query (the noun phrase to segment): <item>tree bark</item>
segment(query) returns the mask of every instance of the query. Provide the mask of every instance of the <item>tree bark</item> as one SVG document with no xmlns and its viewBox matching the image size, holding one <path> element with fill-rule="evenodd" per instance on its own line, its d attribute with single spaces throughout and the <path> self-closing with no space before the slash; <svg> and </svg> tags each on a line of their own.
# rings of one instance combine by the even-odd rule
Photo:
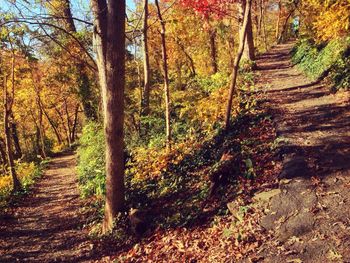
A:
<svg viewBox="0 0 350 263">
<path fill-rule="evenodd" d="M 15 151 L 14 155 L 15 159 L 20 159 L 22 156 L 22 152 L 20 144 L 18 135 L 17 126 L 13 117 L 12 115 L 11 118 L 12 120 L 10 124 L 12 137 L 14 145 Z"/>
<path fill-rule="evenodd" d="M 241 1 L 238 6 L 239 20 L 240 29 L 239 30 L 240 42 L 243 37 L 245 40 L 244 49 L 243 51 L 242 58 L 246 60 L 251 61 L 255 60 L 255 51 L 253 34 L 252 23 L 251 12 L 251 8 L 250 8 L 248 16 L 248 22 L 247 27 L 248 28 L 244 29 L 244 24 L 243 26 L 245 14 L 245 8 L 247 0 L 241 0 Z"/>
<path fill-rule="evenodd" d="M 148 39 L 148 18 L 149 14 L 148 5 L 148 0 L 144 0 L 143 3 L 144 7 L 143 28 L 143 34 L 142 38 L 143 46 L 143 59 L 144 79 L 144 83 L 142 92 L 141 109 L 141 116 L 146 116 L 148 115 L 150 110 L 149 107 L 150 85 L 150 64 L 149 60 Z"/>
<path fill-rule="evenodd" d="M 278 16 L 276 24 L 275 34 L 275 38 L 277 42 L 279 38 L 279 33 L 280 23 L 282 8 L 281 0 L 278 3 Z"/>
<path fill-rule="evenodd" d="M 266 7 L 265 0 L 262 0 L 262 4 L 263 6 L 261 11 L 262 13 L 262 23 L 263 35 L 265 51 L 267 51 L 268 47 L 267 46 L 267 37 L 266 28 L 265 19 Z"/>
<path fill-rule="evenodd" d="M 70 147 L 72 143 L 71 138 L 71 123 L 69 113 L 67 101 L 67 98 L 65 98 L 64 101 L 64 107 L 66 116 L 67 128 L 68 128 L 67 133 L 67 139 L 69 146 Z"/>
<path fill-rule="evenodd" d="M 210 28 L 209 33 L 210 52 L 211 62 L 212 74 L 214 74 L 218 72 L 217 57 L 216 40 L 216 31 L 214 28 Z"/>
<path fill-rule="evenodd" d="M 226 111 L 225 124 L 225 129 L 227 132 L 230 127 L 230 121 L 231 113 L 233 98 L 234 93 L 236 93 L 236 84 L 238 71 L 239 67 L 239 63 L 242 57 L 245 44 L 245 38 L 247 31 L 248 25 L 249 15 L 251 8 L 251 1 L 253 0 L 247 0 L 246 3 L 245 7 L 243 23 L 242 28 L 242 36 L 240 40 L 236 58 L 235 59 L 233 68 L 232 73 L 232 78 L 230 86 L 228 99 Z"/>
<path fill-rule="evenodd" d="M 113 220 L 118 213 L 124 209 L 125 202 L 124 187 L 124 102 L 125 66 L 125 0 L 108 1 L 104 0 L 91 0 L 94 17 L 94 44 L 97 55 L 97 61 L 99 76 L 99 80 L 102 93 L 104 120 L 104 126 L 106 145 L 106 190 L 105 209 L 103 227 L 104 232 L 111 230 L 113 226 Z"/>
<path fill-rule="evenodd" d="M 76 107 L 74 115 L 73 128 L 72 126 L 71 137 L 71 141 L 73 144 L 76 138 L 76 131 L 78 123 L 78 119 L 79 107 L 79 103 Z"/>
<path fill-rule="evenodd" d="M 3 138 L 0 138 L 0 154 L 2 165 L 2 173 L 5 174 L 6 174 L 6 168 L 8 164 L 6 152 L 6 144 Z"/>
<path fill-rule="evenodd" d="M 40 144 L 38 144 L 40 152 L 41 157 L 44 159 L 47 157 L 45 146 L 45 136 L 43 120 L 43 111 L 41 105 L 39 92 L 37 95 L 38 119 L 39 117 L 38 133 Z M 36 91 L 38 92 L 40 91 Z"/>
<path fill-rule="evenodd" d="M 54 131 L 55 134 L 58 142 L 60 144 L 62 143 L 62 139 L 60 134 L 55 124 L 50 117 L 47 112 L 43 107 L 42 104 L 41 105 L 43 112 L 47 119 L 50 125 Z"/>
<path fill-rule="evenodd" d="M 7 78 L 8 77 L 4 76 L 3 91 L 3 123 L 5 138 L 6 152 L 10 173 L 13 183 L 13 192 L 17 192 L 21 189 L 21 185 L 16 172 L 15 167 L 11 142 L 11 138 L 9 122 L 9 118 L 11 113 L 14 100 L 15 78 L 15 55 L 13 51 L 12 58 L 11 80 L 12 86 L 12 96 L 9 100 L 8 94 L 7 83 Z"/>
<path fill-rule="evenodd" d="M 185 56 L 188 60 L 190 64 L 190 77 L 195 77 L 196 75 L 196 71 L 194 61 L 192 58 L 186 50 L 185 46 L 181 42 L 181 40 L 177 37 L 174 39 L 177 44 L 180 48 L 182 52 L 183 52 Z"/>
<path fill-rule="evenodd" d="M 165 106 L 166 128 L 166 146 L 168 150 L 171 150 L 171 135 L 170 114 L 170 98 L 169 85 L 168 68 L 167 59 L 166 38 L 166 33 L 165 22 L 163 19 L 160 8 L 158 0 L 155 0 L 155 4 L 157 9 L 158 18 L 160 22 L 161 26 L 161 44 L 162 50 L 163 68 L 164 84 Z"/>
</svg>

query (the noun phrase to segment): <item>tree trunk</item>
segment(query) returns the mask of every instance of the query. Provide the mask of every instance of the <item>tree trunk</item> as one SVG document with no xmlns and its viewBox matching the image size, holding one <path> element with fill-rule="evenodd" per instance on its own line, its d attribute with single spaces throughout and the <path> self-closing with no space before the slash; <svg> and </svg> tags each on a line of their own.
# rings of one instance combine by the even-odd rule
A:
<svg viewBox="0 0 350 263">
<path fill-rule="evenodd" d="M 76 138 L 76 130 L 78 122 L 78 121 L 79 105 L 79 103 L 76 107 L 74 117 L 73 125 L 71 133 L 71 141 L 73 144 Z"/>
<path fill-rule="evenodd" d="M 148 0 L 143 0 L 144 9 L 143 26 L 143 35 L 142 39 L 143 43 L 143 60 L 144 78 L 144 82 L 142 94 L 141 109 L 141 116 L 146 116 L 148 115 L 150 110 L 149 107 L 150 85 L 150 64 L 149 60 L 148 41 L 148 18 L 149 14 L 148 7 Z"/>
<path fill-rule="evenodd" d="M 214 28 L 210 28 L 209 33 L 210 52 L 211 62 L 212 74 L 214 74 L 218 72 L 217 57 L 216 41 L 216 31 Z"/>
<path fill-rule="evenodd" d="M 66 116 L 67 128 L 68 128 L 67 133 L 67 139 L 69 146 L 70 147 L 72 143 L 71 138 L 71 123 L 69 113 L 67 101 L 66 97 L 64 100 L 64 107 Z"/>
<path fill-rule="evenodd" d="M 237 75 L 239 67 L 239 63 L 242 57 L 245 44 L 245 37 L 247 32 L 249 16 L 250 11 L 251 7 L 251 1 L 253 0 L 247 0 L 245 7 L 243 23 L 242 28 L 242 36 L 240 40 L 236 58 L 235 57 L 234 65 L 232 73 L 232 78 L 230 86 L 228 99 L 226 112 L 225 123 L 225 129 L 227 132 L 230 127 L 230 121 L 231 113 L 233 98 L 234 93 L 236 93 L 236 87 Z"/>
<path fill-rule="evenodd" d="M 14 161 L 12 148 L 11 143 L 11 139 L 9 123 L 9 115 L 8 110 L 4 110 L 4 129 L 5 135 L 6 149 L 7 157 L 9 165 L 10 173 L 13 180 L 13 191 L 16 192 L 21 188 L 21 186 L 16 173 Z"/>
<path fill-rule="evenodd" d="M 62 139 L 60 134 L 55 124 L 50 117 L 46 111 L 42 106 L 42 103 L 41 105 L 43 112 L 47 119 L 50 125 L 54 131 L 55 134 L 58 142 L 60 144 L 62 144 Z"/>
<path fill-rule="evenodd" d="M 193 59 L 192 58 L 188 53 L 186 50 L 185 46 L 181 43 L 181 40 L 177 37 L 176 36 L 175 41 L 180 48 L 182 52 L 183 52 L 185 56 L 188 60 L 190 64 L 190 77 L 195 77 L 196 75 L 196 71 Z"/>
<path fill-rule="evenodd" d="M 37 135 L 40 142 L 38 145 L 41 157 L 42 157 L 44 160 L 47 156 L 45 148 L 45 138 L 43 120 L 43 111 L 41 105 L 39 90 L 37 90 L 37 96 L 36 101 L 38 109 L 38 113 L 39 123 L 37 129 Z"/>
<path fill-rule="evenodd" d="M 11 73 L 12 93 L 12 97 L 10 100 L 8 97 L 7 82 L 7 78 L 8 77 L 4 76 L 3 91 L 3 123 L 5 138 L 6 152 L 9 168 L 13 183 L 13 192 L 17 192 L 21 189 L 21 185 L 16 173 L 14 160 L 13 157 L 13 152 L 11 144 L 11 138 L 9 122 L 9 116 L 10 116 L 14 99 L 13 94 L 14 96 L 15 82 L 15 55 L 13 52 L 12 57 L 12 68 Z"/>
<path fill-rule="evenodd" d="M 267 43 L 267 37 L 266 28 L 265 19 L 266 7 L 265 2 L 266 1 L 262 0 L 262 4 L 263 6 L 261 11 L 262 13 L 262 23 L 263 35 L 265 51 L 267 51 L 268 48 Z"/>
<path fill-rule="evenodd" d="M 5 148 L 6 150 L 6 145 L 5 141 L 1 138 L 0 139 L 0 154 L 2 165 L 2 173 L 5 174 L 6 174 L 6 166 L 8 165 L 7 156 L 6 158 L 6 153 Z"/>
<path fill-rule="evenodd" d="M 104 233 L 111 230 L 113 226 L 113 220 L 118 213 L 124 209 L 125 202 L 124 187 L 124 106 L 125 66 L 125 0 L 108 1 L 104 0 L 92 0 L 91 2 L 94 15 L 94 44 L 97 55 L 97 61 L 99 76 L 99 80 L 102 92 L 104 120 L 104 126 L 106 145 L 106 189 L 105 210 L 103 228 Z"/>
<path fill-rule="evenodd" d="M 278 38 L 278 43 L 281 43 L 283 40 L 286 33 L 288 22 L 288 21 L 292 15 L 294 13 L 295 9 L 292 9 L 289 13 L 285 19 L 284 23 L 283 24 L 281 33 L 279 37 Z"/>
<path fill-rule="evenodd" d="M 6 149 L 5 151 L 6 147 L 6 144 L 3 138 L 0 138 L 0 155 L 1 161 L 3 165 L 7 165 L 7 164 Z"/>
<path fill-rule="evenodd" d="M 253 34 L 252 26 L 251 9 L 249 10 L 247 27 L 245 30 L 243 25 L 245 14 L 245 8 L 247 0 L 241 0 L 241 1 L 238 6 L 239 20 L 240 29 L 239 30 L 240 42 L 243 37 L 245 40 L 244 49 L 243 51 L 242 58 L 249 61 L 253 61 L 255 58 L 255 52 Z"/>
<path fill-rule="evenodd" d="M 168 68 L 167 59 L 166 38 L 166 33 L 165 22 L 163 19 L 160 8 L 158 0 L 155 0 L 155 2 L 157 10 L 158 17 L 161 25 L 161 37 L 162 43 L 161 41 L 162 49 L 163 68 L 164 82 L 165 106 L 166 128 L 166 146 L 168 150 L 171 150 L 171 136 L 170 115 L 170 102 L 169 85 Z"/>
<path fill-rule="evenodd" d="M 22 151 L 21 149 L 18 135 L 17 126 L 14 120 L 13 116 L 12 115 L 12 120 L 10 126 L 11 128 L 11 132 L 14 145 L 15 151 L 14 155 L 15 159 L 20 159 L 22 156 Z"/>
<path fill-rule="evenodd" d="M 279 33 L 280 23 L 282 8 L 281 0 L 278 3 L 278 16 L 276 24 L 275 34 L 275 38 L 277 42 L 279 38 Z"/>
<path fill-rule="evenodd" d="M 67 145 L 70 145 L 70 140 L 68 139 L 69 135 L 69 132 L 67 127 L 66 126 L 66 122 L 63 115 L 60 111 L 55 105 L 54 108 L 54 109 L 58 116 L 60 118 L 64 133 L 66 134 Z"/>
</svg>

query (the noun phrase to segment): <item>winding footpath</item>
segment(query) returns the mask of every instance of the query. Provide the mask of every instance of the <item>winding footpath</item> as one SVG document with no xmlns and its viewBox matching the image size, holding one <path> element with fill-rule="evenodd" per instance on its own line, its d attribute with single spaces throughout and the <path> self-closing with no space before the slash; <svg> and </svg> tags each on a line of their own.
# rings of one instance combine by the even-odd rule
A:
<svg viewBox="0 0 350 263">
<path fill-rule="evenodd" d="M 329 85 L 324 82 L 312 82 L 295 67 L 291 65 L 289 53 L 294 43 L 288 43 L 275 47 L 258 59 L 259 86 L 266 91 L 267 100 L 264 105 L 270 108 L 276 124 L 279 140 L 282 144 L 279 154 L 283 161 L 283 168 L 277 193 L 268 202 L 264 208 L 264 215 L 261 220 L 261 225 L 266 231 L 267 239 L 256 252 L 257 262 L 350 262 L 350 113 L 349 92 L 334 94 L 330 93 Z M 93 254 L 94 246 L 82 229 L 86 219 L 80 210 L 82 206 L 78 192 L 74 155 L 66 155 L 53 159 L 43 177 L 36 185 L 31 195 L 25 198 L 5 217 L 0 220 L 0 262 L 93 262 L 98 256 Z"/>
<path fill-rule="evenodd" d="M 257 61 L 260 86 L 266 89 L 267 100 L 266 106 L 272 109 L 276 126 L 278 139 L 281 144 L 279 154 L 283 162 L 283 167 L 279 184 L 279 194 L 273 196 L 265 208 L 266 214 L 261 220 L 261 224 L 271 236 L 268 242 L 263 244 L 259 253 L 262 262 L 350 262 L 350 100 L 350 91 L 332 94 L 326 81 L 311 81 L 294 66 L 290 62 L 290 52 L 294 43 L 290 43 L 276 46 Z"/>
<path fill-rule="evenodd" d="M 0 262 L 89 262 L 93 246 L 88 239 L 85 233 L 81 230 L 84 223 L 84 218 L 79 211 L 81 204 L 79 197 L 77 185 L 77 178 L 75 172 L 75 155 L 65 155 L 52 160 L 42 179 L 36 184 L 33 193 L 22 201 L 18 206 L 13 209 L 12 214 L 0 222 Z"/>
</svg>

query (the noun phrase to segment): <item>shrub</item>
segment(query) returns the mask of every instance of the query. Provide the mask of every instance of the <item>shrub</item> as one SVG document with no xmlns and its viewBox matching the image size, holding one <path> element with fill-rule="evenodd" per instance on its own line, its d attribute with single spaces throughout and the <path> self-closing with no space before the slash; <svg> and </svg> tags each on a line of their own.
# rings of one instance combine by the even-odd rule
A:
<svg viewBox="0 0 350 263">
<path fill-rule="evenodd" d="M 21 193 L 27 193 L 32 185 L 36 182 L 34 181 L 39 178 L 42 174 L 43 170 L 47 163 L 47 161 L 45 160 L 38 164 L 31 162 L 24 162 L 18 161 L 15 168 L 19 179 L 21 183 L 22 187 Z M 6 206 L 12 191 L 13 186 L 13 182 L 11 176 L 8 172 L 4 175 L 0 176 L 0 207 Z"/>
<path fill-rule="evenodd" d="M 348 87 L 350 78 L 349 75 L 349 57 L 350 37 L 343 39 L 333 40 L 326 44 L 317 45 L 310 40 L 306 39 L 301 40 L 292 51 L 292 61 L 300 67 L 311 79 L 316 80 L 320 79 L 328 75 L 333 83 L 335 89 L 344 88 Z"/>
<path fill-rule="evenodd" d="M 102 125 L 94 122 L 90 122 L 83 128 L 82 135 L 80 139 L 80 146 L 78 150 L 78 165 L 77 169 L 79 180 L 81 194 L 83 197 L 96 196 L 103 196 L 105 192 L 105 154 L 104 156 L 105 150 L 104 134 L 103 132 Z"/>
</svg>

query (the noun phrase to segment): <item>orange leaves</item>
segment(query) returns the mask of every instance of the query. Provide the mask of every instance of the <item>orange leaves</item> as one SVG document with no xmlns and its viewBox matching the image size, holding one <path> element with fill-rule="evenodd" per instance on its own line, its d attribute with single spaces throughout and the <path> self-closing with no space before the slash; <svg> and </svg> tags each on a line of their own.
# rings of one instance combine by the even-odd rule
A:
<svg viewBox="0 0 350 263">
<path fill-rule="evenodd" d="M 306 1 L 306 8 L 314 14 L 313 20 L 314 18 L 313 24 L 315 31 L 316 37 L 321 41 L 328 41 L 335 38 L 339 38 L 345 35 L 349 34 L 350 24 L 350 1 L 348 0 L 325 1 L 311 0 Z"/>
</svg>

